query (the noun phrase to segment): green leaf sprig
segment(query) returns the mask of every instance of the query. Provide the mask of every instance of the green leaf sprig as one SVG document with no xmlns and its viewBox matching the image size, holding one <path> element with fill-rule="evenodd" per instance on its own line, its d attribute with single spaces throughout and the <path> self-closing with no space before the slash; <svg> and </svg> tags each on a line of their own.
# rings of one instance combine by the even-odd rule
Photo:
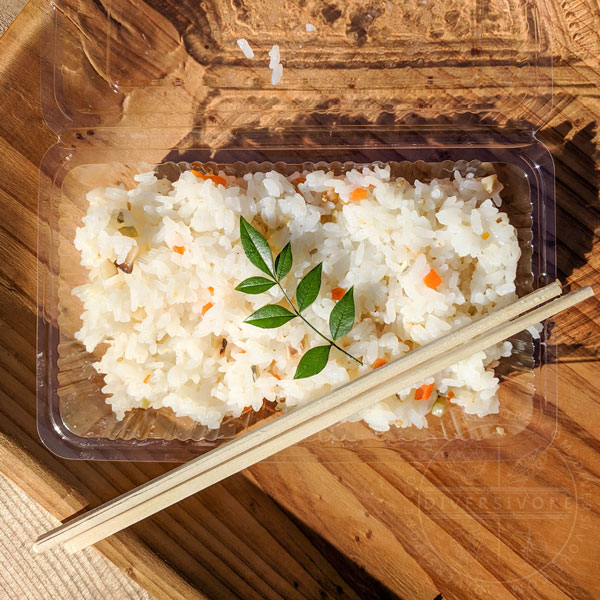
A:
<svg viewBox="0 0 600 600">
<path fill-rule="evenodd" d="M 249 294 L 257 294 L 267 291 L 276 285 L 280 288 L 291 310 L 279 305 L 266 305 L 247 317 L 244 322 L 264 329 L 277 328 L 297 317 L 301 318 L 311 329 L 327 342 L 327 344 L 311 348 L 302 356 L 293 379 L 306 378 L 321 372 L 327 364 L 332 346 L 336 348 L 353 360 L 362 365 L 361 361 L 350 354 L 338 345 L 336 341 L 350 332 L 354 324 L 355 316 L 355 306 L 352 286 L 335 305 L 330 315 L 329 324 L 331 339 L 316 329 L 302 314 L 317 298 L 321 287 L 322 263 L 310 270 L 299 283 L 296 289 L 296 307 L 293 303 L 281 283 L 291 270 L 293 259 L 291 244 L 289 242 L 274 260 L 269 244 L 262 234 L 250 225 L 248 221 L 240 216 L 240 232 L 243 249 L 250 262 L 269 277 L 256 276 L 245 279 L 234 289 Z"/>
</svg>

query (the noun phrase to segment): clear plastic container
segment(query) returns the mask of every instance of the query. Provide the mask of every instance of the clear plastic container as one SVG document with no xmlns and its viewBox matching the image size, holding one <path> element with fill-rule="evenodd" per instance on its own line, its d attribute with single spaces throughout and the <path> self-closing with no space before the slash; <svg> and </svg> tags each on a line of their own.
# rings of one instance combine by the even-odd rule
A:
<svg viewBox="0 0 600 600">
<path fill-rule="evenodd" d="M 534 135 L 552 110 L 552 79 L 549 8 L 546 2 L 506 0 L 496 2 L 423 0 L 332 4 L 309 1 L 302 7 L 286 0 L 240 3 L 211 0 L 193 5 L 114 0 L 106 5 L 82 0 L 58 0 L 53 4 L 55 20 L 44 34 L 42 69 L 42 103 L 45 120 L 60 138 L 42 160 L 40 196 L 37 424 L 43 442 L 55 453 L 66 458 L 181 461 L 207 451 L 265 417 L 264 413 L 226 420 L 219 430 L 210 430 L 166 410 L 133 410 L 119 423 L 100 390 L 103 380 L 92 367 L 93 358 L 73 336 L 80 327 L 81 306 L 70 291 L 88 277 L 73 245 L 74 233 L 86 208 L 85 192 L 101 185 L 131 184 L 134 173 L 179 161 L 209 163 L 229 171 L 310 168 L 324 162 L 337 171 L 374 162 L 393 163 L 394 171 L 408 179 L 440 177 L 458 171 L 500 175 L 504 209 L 517 229 L 522 252 L 518 273 L 518 293 L 524 293 L 554 280 L 554 176 L 551 156 Z M 532 434 L 553 425 L 545 412 L 547 400 L 555 401 L 555 373 L 544 367 L 547 342 L 545 331 L 538 343 L 525 333 L 514 339 L 515 353 L 496 370 L 500 379 L 500 413 L 480 419 L 455 407 L 424 429 L 394 429 L 381 435 L 361 423 L 341 423 L 276 456 L 272 460 L 391 460 L 469 459 L 531 451 L 543 438 Z M 280 45 L 283 79 L 273 87 L 268 53 L 274 43 Z M 244 37 L 254 50 L 254 59 L 245 59 L 236 42 Z M 317 31 L 305 31 L 309 22 Z"/>
</svg>

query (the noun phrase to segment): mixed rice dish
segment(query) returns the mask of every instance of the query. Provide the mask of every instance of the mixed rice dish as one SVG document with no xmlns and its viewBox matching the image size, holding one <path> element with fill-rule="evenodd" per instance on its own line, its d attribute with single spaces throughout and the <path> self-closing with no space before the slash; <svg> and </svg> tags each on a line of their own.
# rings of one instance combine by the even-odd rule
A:
<svg viewBox="0 0 600 600">
<path fill-rule="evenodd" d="M 93 366 L 104 376 L 103 392 L 119 420 L 132 408 L 170 408 L 178 416 L 187 416 L 211 428 L 218 428 L 225 417 L 237 417 L 270 401 L 283 410 L 312 400 L 516 299 L 515 280 L 520 251 L 515 229 L 501 210 L 500 184 L 495 175 L 482 178 L 455 172 L 452 178 L 423 183 L 392 177 L 389 166 L 371 166 L 337 175 L 322 170 L 284 175 L 276 171 L 251 173 L 239 177 L 187 170 L 174 183 L 151 172 L 135 175 L 136 188 L 98 188 L 88 193 L 89 207 L 74 240 L 83 266 L 89 270 L 89 282 L 72 290 L 83 303 L 82 327 L 75 337 L 100 358 Z M 268 303 L 286 305 L 282 290 L 277 285 L 259 294 L 245 294 L 235 289 L 242 280 L 262 274 L 248 259 L 239 235 L 242 217 L 264 236 L 276 255 L 290 242 L 294 261 L 282 284 L 292 299 L 299 281 L 319 263 L 323 263 L 319 295 L 301 314 L 317 331 L 328 332 L 331 312 L 346 292 L 353 288 L 355 318 L 352 330 L 335 342 L 358 362 L 334 347 L 323 369 L 310 377 L 294 379 L 302 355 L 323 341 L 303 319 L 295 318 L 276 328 L 263 329 L 246 322 L 247 316 Z M 499 357 L 511 355 L 511 342 L 503 342 L 436 374 L 353 416 L 378 431 L 415 426 L 421 428 L 452 404 L 481 417 L 498 411 L 498 380 L 493 371 Z"/>
</svg>

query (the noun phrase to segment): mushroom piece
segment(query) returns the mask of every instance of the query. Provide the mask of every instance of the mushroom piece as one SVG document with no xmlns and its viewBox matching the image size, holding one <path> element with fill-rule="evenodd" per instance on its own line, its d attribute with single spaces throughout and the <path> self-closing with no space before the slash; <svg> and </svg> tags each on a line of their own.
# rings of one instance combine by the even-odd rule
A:
<svg viewBox="0 0 600 600">
<path fill-rule="evenodd" d="M 222 339 L 221 346 L 219 352 L 219 354 L 222 356 L 224 354 L 227 347 L 228 342 L 226 338 L 224 336 Z"/>
<path fill-rule="evenodd" d="M 496 173 L 488 176 L 481 179 L 481 182 L 486 192 L 491 195 L 495 194 L 500 192 L 503 188 L 502 184 L 499 182 Z"/>
<path fill-rule="evenodd" d="M 135 238 L 139 235 L 136 228 L 133 226 L 124 226 L 119 229 L 119 232 L 123 235 L 131 238 Z"/>
<path fill-rule="evenodd" d="M 115 261 L 115 266 L 125 273 L 129 275 L 132 271 L 135 260 L 138 254 L 138 250 L 137 246 L 131 248 L 126 257 L 124 261 L 120 264 Z"/>
</svg>

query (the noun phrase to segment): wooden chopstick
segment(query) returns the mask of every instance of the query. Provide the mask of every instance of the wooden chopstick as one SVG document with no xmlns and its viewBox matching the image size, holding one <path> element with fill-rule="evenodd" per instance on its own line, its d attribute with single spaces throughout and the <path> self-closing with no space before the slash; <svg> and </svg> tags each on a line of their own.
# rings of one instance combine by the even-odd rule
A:
<svg viewBox="0 0 600 600">
<path fill-rule="evenodd" d="M 76 551 L 103 538 L 281 450 L 392 394 L 399 389 L 412 385 L 425 377 L 501 340 L 591 295 L 590 288 L 581 290 L 508 323 L 505 321 L 561 293 L 558 284 L 551 284 L 511 305 L 495 312 L 347 385 L 310 404 L 295 410 L 224 445 L 215 450 L 172 471 L 41 536 L 36 543 L 35 549 L 40 552 L 61 543 L 70 551 Z"/>
<path fill-rule="evenodd" d="M 202 473 L 183 483 L 120 513 L 115 517 L 78 534 L 65 544 L 65 548 L 69 553 L 82 549 L 180 500 L 252 465 L 288 447 L 378 401 L 383 400 L 402 388 L 411 386 L 426 377 L 500 341 L 592 295 L 591 289 L 584 288 L 510 322 L 496 327 L 450 353 L 438 354 L 399 376 L 384 383 L 361 396 L 350 395 L 349 399 L 317 417 L 288 430 Z"/>
</svg>

